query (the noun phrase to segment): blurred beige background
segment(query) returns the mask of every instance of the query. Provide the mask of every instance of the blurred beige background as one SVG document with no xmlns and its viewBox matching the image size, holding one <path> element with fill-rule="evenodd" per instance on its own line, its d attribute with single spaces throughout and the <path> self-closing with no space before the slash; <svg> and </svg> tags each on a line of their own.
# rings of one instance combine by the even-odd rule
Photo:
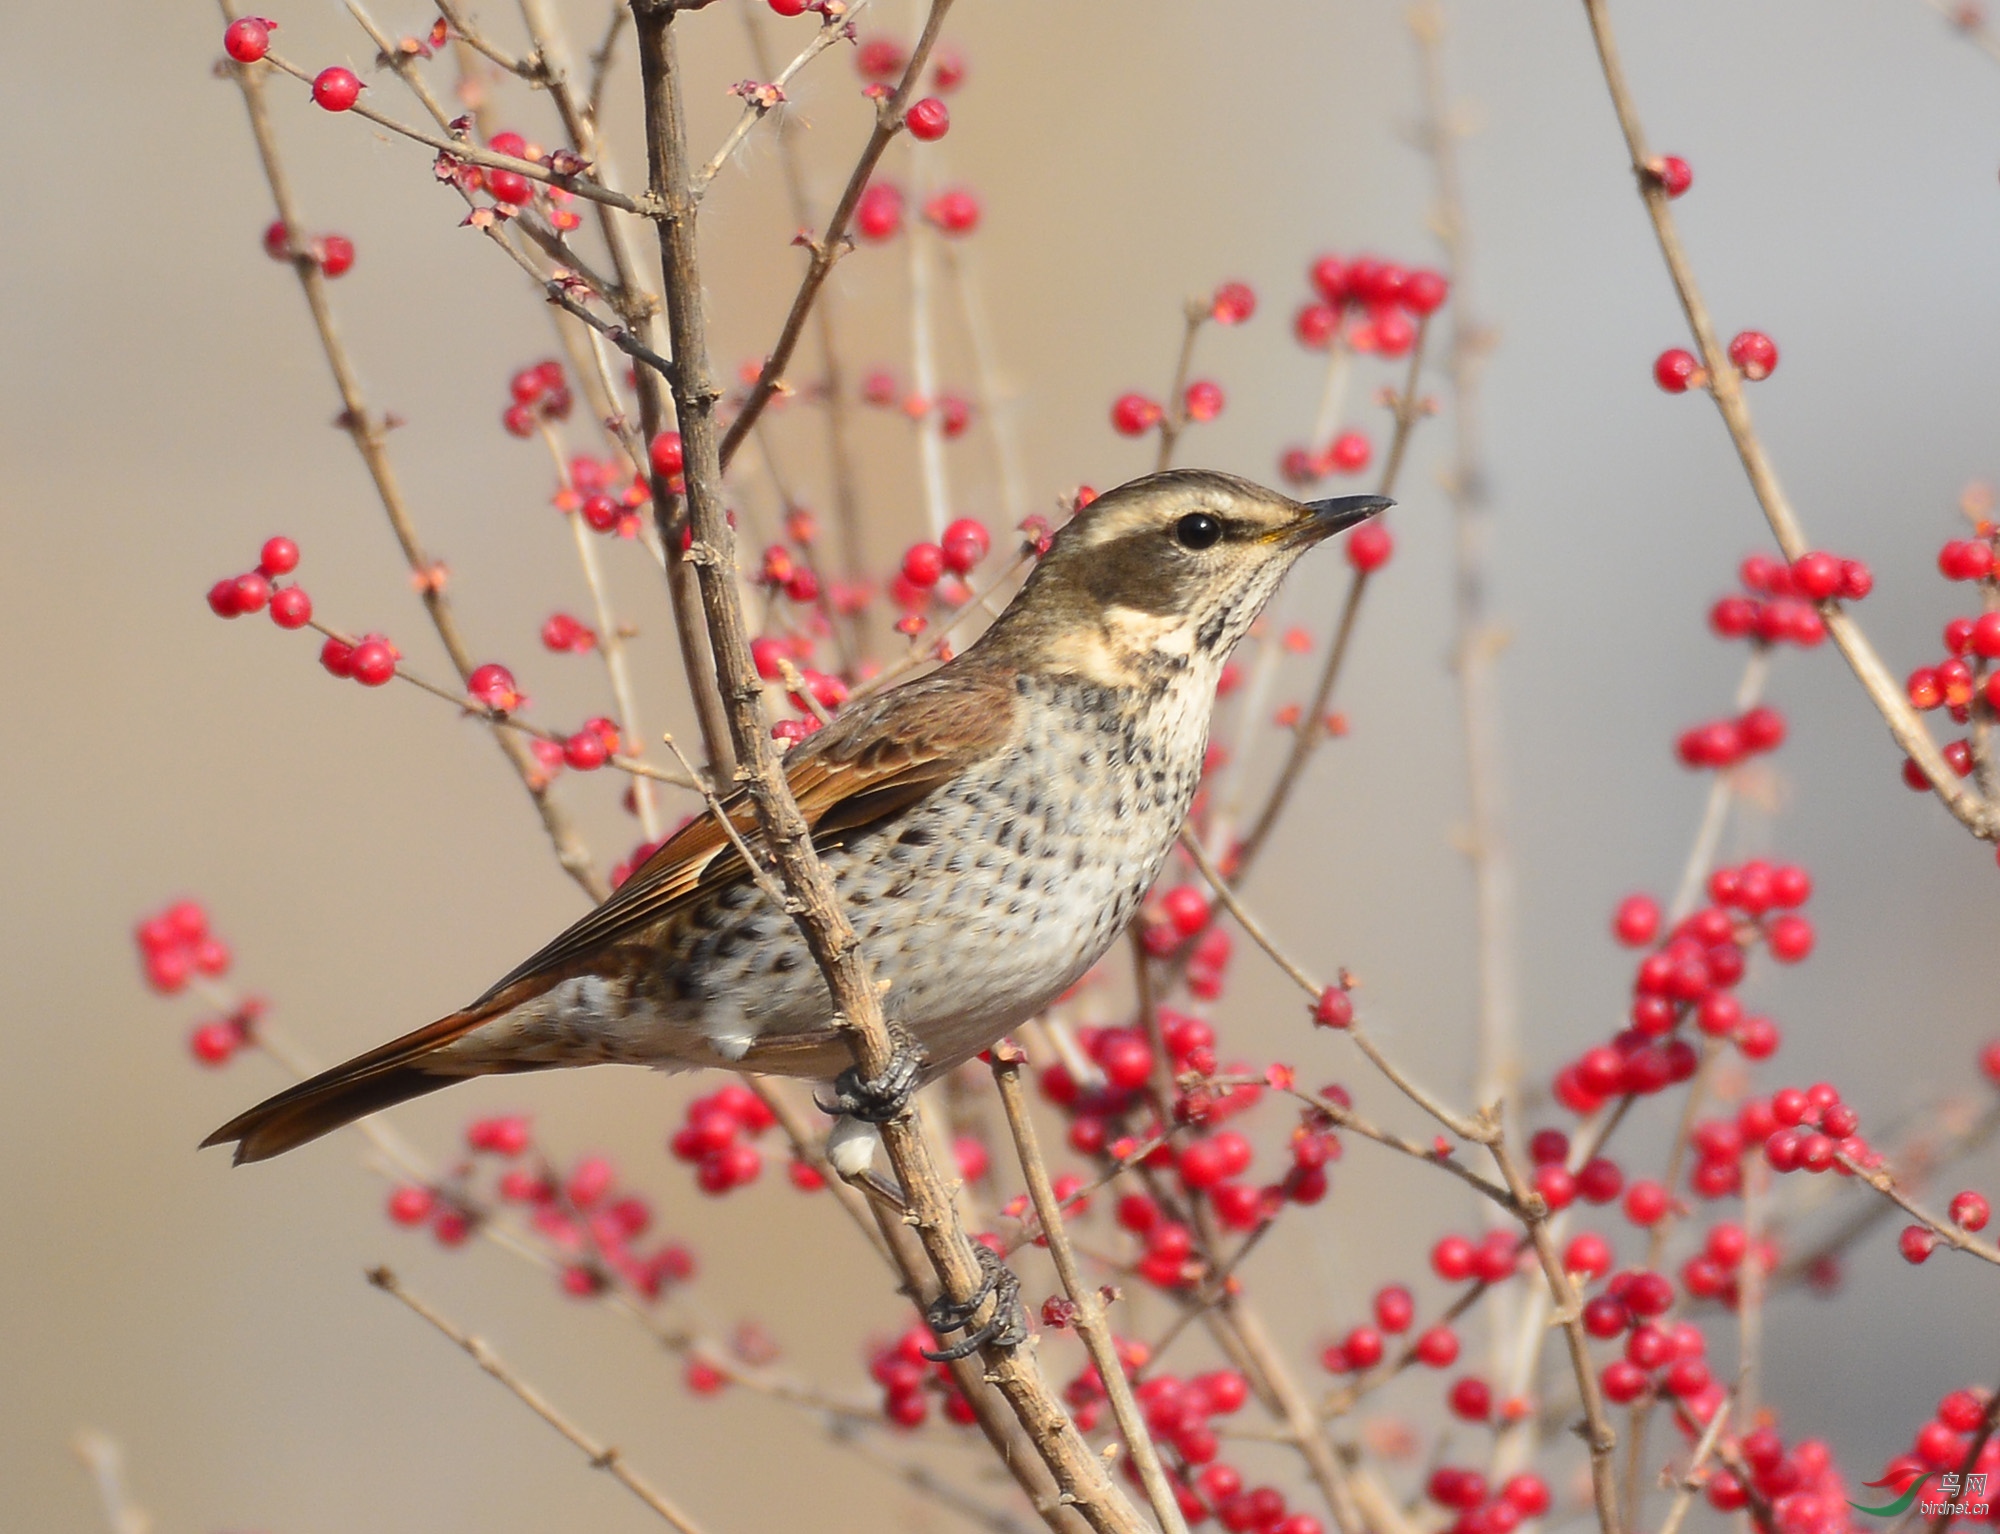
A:
<svg viewBox="0 0 2000 1534">
<path fill-rule="evenodd" d="M 7 122 L 0 297 L 0 646 L 9 662 L 0 926 L 8 986 L 0 1207 L 0 1480 L 10 1526 L 94 1530 L 101 1518 L 64 1444 L 86 1422 L 117 1435 L 160 1529 L 639 1530 L 650 1520 L 447 1346 L 361 1283 L 362 1266 L 388 1259 L 717 1528 L 926 1525 L 902 1495 L 763 1402 L 690 1403 L 673 1363 L 490 1250 L 447 1255 L 390 1228 L 347 1140 L 240 1174 L 193 1144 L 275 1080 L 259 1063 L 202 1074 L 182 1047 L 194 1010 L 142 992 L 127 934 L 134 917 L 180 891 L 199 894 L 288 1029 L 333 1058 L 459 1003 L 579 908 L 495 751 L 414 690 L 335 687 L 298 637 L 209 617 L 201 592 L 282 529 L 305 547 L 304 580 L 325 614 L 395 634 L 419 665 L 443 673 L 349 446 L 294 284 L 257 249 L 268 206 L 235 92 L 209 77 L 221 27 L 202 5 L 13 6 L 0 73 Z M 1500 332 L 1486 389 L 1513 833 L 1519 851 L 1524 1021 L 1537 1072 L 1604 1026 L 1625 984 L 1603 922 L 1623 890 L 1671 884 L 1702 790 L 1668 760 L 1675 730 L 1723 707 L 1738 658 L 1704 636 L 1701 615 L 1761 526 L 1712 411 L 1653 390 L 1649 360 L 1684 334 L 1635 198 L 1577 8 L 1466 4 L 1451 9 L 1450 74 L 1475 133 L 1465 147 L 1479 309 Z M 1413 52 L 1399 4 L 960 1 L 948 34 L 972 64 L 941 157 L 986 196 L 986 226 L 970 248 L 1014 383 L 1033 499 L 1139 472 L 1149 455 L 1105 427 L 1115 393 L 1164 383 L 1184 295 L 1242 276 L 1264 301 L 1253 326 L 1209 338 L 1201 365 L 1231 396 L 1186 456 L 1263 477 L 1309 421 L 1318 366 L 1285 337 L 1307 259 L 1325 247 L 1429 259 Z M 1617 8 L 1634 83 L 1655 142 L 1696 167 L 1683 225 L 1721 325 L 1770 330 L 1784 363 L 1752 398 L 1788 485 L 1820 543 L 1874 563 L 1868 622 L 1896 668 L 1932 659 L 1948 602 L 1930 564 L 1962 482 L 1994 473 L 2000 373 L 2000 71 L 1915 0 L 1696 0 Z M 596 671 L 543 657 L 532 630 L 551 606 L 581 602 L 536 452 L 496 430 L 507 370 L 549 349 L 537 305 L 432 184 L 421 152 L 316 112 L 280 83 L 278 122 L 313 224 L 350 233 L 362 254 L 335 297 L 375 400 L 409 418 L 393 449 L 479 649 L 508 656 L 558 719 L 601 707 Z M 1820 954 L 1757 989 L 1793 1040 L 1777 1080 L 1834 1077 L 1878 1125 L 1969 1070 L 1997 1018 L 1994 859 L 1896 781 L 1897 759 L 1835 655 L 1781 656 L 1773 693 L 1792 718 L 1783 807 L 1745 835 L 1815 869 Z M 1439 1084 L 1463 1091 L 1470 990 L 1467 882 L 1450 838 L 1462 811 L 1437 430 L 1423 433 L 1406 483 L 1397 557 L 1364 620 L 1344 697 L 1355 735 L 1319 758 L 1303 812 L 1254 891 L 1302 953 L 1365 970 L 1383 1029 Z M 505 1088 L 482 1083 L 399 1114 L 410 1134 L 439 1149 L 477 1106 L 528 1105 L 555 1144 L 614 1152 L 705 1259 L 696 1300 L 720 1320 L 763 1317 L 803 1369 L 858 1385 L 857 1337 L 901 1314 L 843 1227 L 774 1178 L 717 1206 L 659 1148 L 688 1084 L 587 1071 Z M 1905 1271 L 1883 1233 L 1831 1308 L 1789 1300 L 1773 1313 L 1769 1396 L 1860 1466 L 1881 1462 L 1941 1391 L 1995 1374 L 1992 1276 L 1960 1261 Z M 1442 1186 L 1358 1153 L 1339 1170 L 1331 1217 L 1267 1253 L 1294 1344 L 1352 1320 L 1356 1295 L 1389 1276 L 1366 1229 L 1422 1207 L 1410 1249 L 1457 1209 Z M 767 346 L 797 268 L 765 141 L 720 180 L 705 212 L 719 365 Z M 687 21 L 699 144 L 721 134 L 748 63 L 729 0 Z M 851 69 L 832 57 L 792 93 L 826 195 L 864 129 Z M 1291 1000 L 1251 956 L 1225 1016 L 1246 1041 L 1353 1079 L 1326 1041 L 1289 1040 Z M 876 252 L 841 270 L 851 362 L 906 364 L 907 340 Z M 657 592 L 631 559 L 618 589 L 645 630 L 650 725 L 679 722 Z M 279 48 L 302 62 L 369 62 L 338 6 L 284 6 Z M 907 435 L 875 424 L 868 481 L 881 517 L 915 514 Z M 1284 612 L 1324 627 L 1338 568 L 1324 555 L 1290 583 Z M 602 783 L 569 792 L 601 852 L 636 839 Z M 997 508 L 983 447 L 953 448 L 965 511 Z M 423 6 L 381 0 L 392 31 L 423 31 Z M 622 175 L 643 163 L 623 114 Z"/>
</svg>

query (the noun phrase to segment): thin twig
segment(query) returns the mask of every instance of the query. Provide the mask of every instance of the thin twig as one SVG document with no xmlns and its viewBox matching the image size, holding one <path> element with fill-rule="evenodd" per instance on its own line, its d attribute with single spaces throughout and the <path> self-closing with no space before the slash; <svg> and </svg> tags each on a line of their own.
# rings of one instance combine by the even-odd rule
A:
<svg viewBox="0 0 2000 1534">
<path fill-rule="evenodd" d="M 753 128 L 779 104 L 785 100 L 784 88 L 812 59 L 846 37 L 853 22 L 868 5 L 871 0 L 852 0 L 841 14 L 823 14 L 820 27 L 810 43 L 768 83 L 775 96 L 753 91 L 746 94 L 744 106 L 736 122 L 710 159 L 692 178 L 691 190 L 697 201 L 703 196 L 712 181 Z"/>
<path fill-rule="evenodd" d="M 1981 1240 L 1949 1221 L 1932 1214 L 1897 1187 L 1891 1174 L 1886 1167 L 1866 1168 L 1844 1153 L 1837 1151 L 1835 1160 L 1858 1180 L 1873 1189 L 1925 1227 L 1942 1243 L 1992 1264 L 2000 1265 L 2000 1247 Z"/>
<path fill-rule="evenodd" d="M 368 1282 L 395 1298 L 465 1352 L 487 1373 L 585 1455 L 592 1468 L 606 1471 L 651 1511 L 683 1534 L 702 1534 L 698 1526 L 661 1492 L 628 1466 L 619 1449 L 596 1441 L 557 1409 L 549 1400 L 502 1361 L 483 1340 L 465 1331 L 428 1303 L 411 1293 L 389 1268 L 382 1265 L 367 1271 Z"/>
<path fill-rule="evenodd" d="M 387 130 L 463 162 L 489 168 L 505 170 L 640 217 L 658 217 L 658 205 L 649 199 L 634 198 L 576 174 L 560 174 L 534 161 L 499 153 L 462 139 L 435 134 L 398 121 L 356 101 L 347 111 Z M 310 85 L 315 75 L 273 53 L 266 55 L 262 63 Z M 237 65 L 238 73 L 256 71 L 258 65 Z"/>
</svg>

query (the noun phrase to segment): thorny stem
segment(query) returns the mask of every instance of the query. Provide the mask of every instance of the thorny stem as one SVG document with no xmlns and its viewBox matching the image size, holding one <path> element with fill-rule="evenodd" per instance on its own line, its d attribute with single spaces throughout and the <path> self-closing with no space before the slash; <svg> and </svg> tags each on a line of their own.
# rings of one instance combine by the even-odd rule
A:
<svg viewBox="0 0 2000 1534">
<path fill-rule="evenodd" d="M 357 376 L 334 321 L 322 272 L 306 246 L 305 226 L 281 159 L 265 100 L 263 74 L 253 66 L 229 66 L 241 92 L 276 209 L 287 230 L 296 272 L 343 406 L 341 422 L 362 457 L 436 632 L 462 682 L 476 668 L 445 590 L 444 574 L 419 541 L 399 479 L 387 452 L 385 420 L 371 415 Z M 532 800 L 561 865 L 594 902 L 603 900 L 610 892 L 564 808 L 555 801 L 529 746 L 513 734 L 495 729 L 493 735 Z M 221 11 L 232 21 L 237 13 L 230 0 L 222 0 Z"/>
<path fill-rule="evenodd" d="M 1583 0 L 1600 63 L 1641 196 L 1708 377 L 1708 387 L 1777 543 L 1787 560 L 1796 560 L 1812 548 L 1754 426 L 1738 373 L 1720 342 L 1681 240 L 1663 184 L 1647 169 L 1651 162 L 1630 88 L 1623 74 L 1605 0 Z M 1855 619 L 1835 599 L 1818 604 L 1826 629 L 1883 719 L 1897 745 L 1915 762 L 1947 809 L 1976 836 L 1990 841 L 2000 834 L 2000 812 L 1948 765 L 1919 715 Z"/>
<path fill-rule="evenodd" d="M 682 1534 L 701 1534 L 700 1528 L 674 1503 L 629 1466 L 617 1448 L 598 1442 L 561 1412 L 543 1394 L 506 1364 L 483 1340 L 465 1331 L 434 1307 L 411 1292 L 389 1268 L 380 1265 L 365 1274 L 370 1284 L 396 1299 L 469 1355 L 476 1364 L 585 1455 L 592 1468 L 605 1471 L 654 1513 Z"/>
<path fill-rule="evenodd" d="M 902 129 L 903 115 L 935 45 L 951 0 L 932 0 L 925 24 L 896 90 L 887 101 L 877 103 L 877 121 L 826 228 L 811 246 L 811 259 L 776 342 L 744 404 L 722 439 L 718 461 L 725 469 L 780 384 L 803 331 L 804 324 L 832 268 L 849 247 L 847 229 L 860 198 L 890 140 Z M 655 3 L 651 0 L 636 0 L 640 4 Z"/>
<path fill-rule="evenodd" d="M 750 795 L 765 844 L 796 904 L 795 920 L 823 976 L 861 1074 L 879 1079 L 893 1062 L 893 1045 L 868 966 L 770 744 L 758 678 L 750 658 L 736 579 L 734 535 L 726 516 L 715 408 L 720 393 L 712 379 L 697 250 L 696 223 L 672 6 L 662 0 L 632 0 L 642 71 L 651 189 L 665 211 L 657 223 L 664 294 L 675 361 L 673 396 L 683 443 L 693 563 L 739 775 Z M 1000 1390 L 1066 1496 L 1100 1534 L 1130 1534 L 1143 1526 L 1137 1513 L 1084 1442 L 1025 1350 L 988 1343 L 980 1350 L 987 1377 Z M 946 1296 L 962 1304 L 980 1290 L 983 1274 L 913 1114 L 907 1108 L 880 1128 L 904 1195 L 903 1221 L 913 1228 Z M 929 23 L 894 103 L 895 121 L 946 10 L 946 0 L 934 0 Z M 866 155 L 842 207 L 849 210 L 872 160 Z M 776 354 L 764 372 L 767 385 L 777 378 L 783 362 Z M 894 124 L 879 124 L 870 146 L 885 144 Z M 747 409 L 736 425 L 748 431 Z"/>
</svg>

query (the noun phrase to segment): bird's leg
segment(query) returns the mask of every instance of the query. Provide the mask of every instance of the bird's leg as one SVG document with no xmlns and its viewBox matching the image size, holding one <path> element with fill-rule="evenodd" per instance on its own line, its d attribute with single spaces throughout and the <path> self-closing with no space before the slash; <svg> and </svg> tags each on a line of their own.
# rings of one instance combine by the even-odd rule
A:
<svg viewBox="0 0 2000 1534">
<path fill-rule="evenodd" d="M 850 1066 L 835 1079 L 831 1097 L 815 1097 L 816 1105 L 824 1112 L 879 1125 L 904 1113 L 921 1079 L 926 1062 L 922 1048 L 908 1032 L 892 1024 L 893 1055 L 884 1073 L 872 1079 L 864 1079 L 858 1066 Z"/>
<path fill-rule="evenodd" d="M 973 1247 L 982 1271 L 981 1285 L 966 1301 L 958 1302 L 941 1295 L 926 1307 L 925 1320 L 935 1335 L 965 1329 L 990 1297 L 994 1302 L 990 1318 L 959 1341 L 935 1351 L 923 1350 L 923 1357 L 934 1362 L 948 1362 L 967 1357 L 989 1343 L 1013 1349 L 1027 1339 L 1028 1322 L 1020 1297 L 1020 1280 L 990 1247 L 976 1242 Z"/>
</svg>

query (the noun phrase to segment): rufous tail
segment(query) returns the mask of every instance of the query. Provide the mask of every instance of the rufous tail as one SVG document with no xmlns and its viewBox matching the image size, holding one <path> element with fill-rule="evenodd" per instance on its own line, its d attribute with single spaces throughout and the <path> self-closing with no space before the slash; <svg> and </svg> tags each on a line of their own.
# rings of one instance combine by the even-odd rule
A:
<svg viewBox="0 0 2000 1534">
<path fill-rule="evenodd" d="M 429 1024 L 285 1090 L 232 1119 L 205 1138 L 202 1147 L 235 1142 L 234 1163 L 257 1162 L 280 1155 L 374 1112 L 466 1079 L 468 1072 L 427 1068 L 426 1063 L 442 1048 L 507 1007 L 487 1002 Z M 488 1070 L 534 1069 L 540 1062 L 495 1066 Z"/>
</svg>

